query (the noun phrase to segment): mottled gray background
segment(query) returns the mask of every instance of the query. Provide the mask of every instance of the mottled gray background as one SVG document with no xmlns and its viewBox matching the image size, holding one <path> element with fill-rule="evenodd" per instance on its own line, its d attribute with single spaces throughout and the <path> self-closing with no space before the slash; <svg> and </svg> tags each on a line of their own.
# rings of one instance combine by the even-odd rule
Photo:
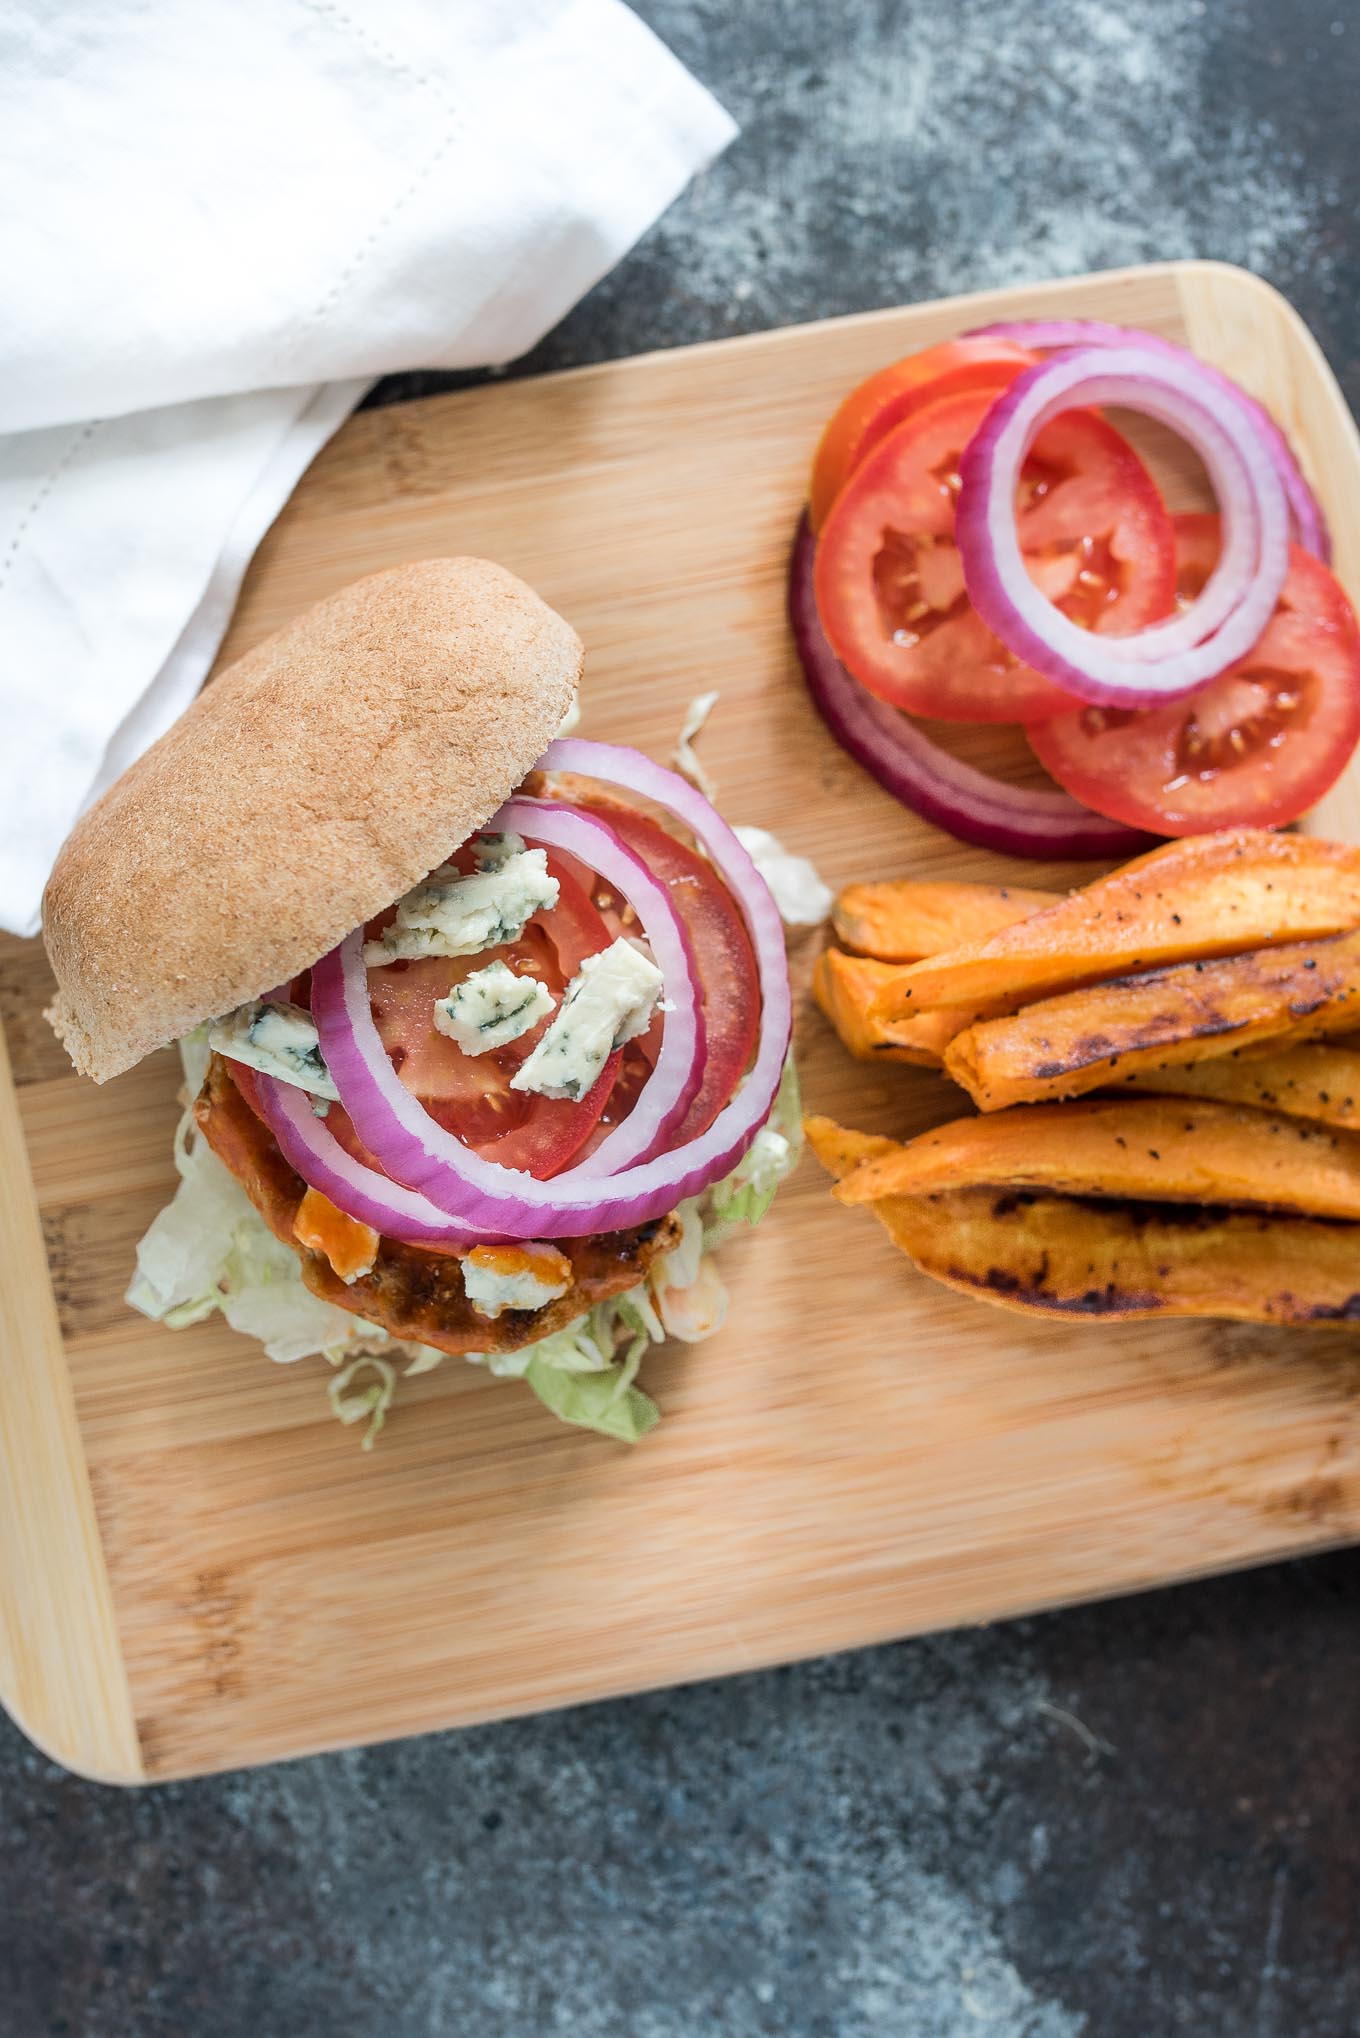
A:
<svg viewBox="0 0 1360 2038">
<path fill-rule="evenodd" d="M 1360 1783 L 1360 1557 L 1344 1555 L 1151 1597 L 558 1716 L 131 1796 L 69 1779 L 0 1727 L 0 2038 L 755 2038 L 1349 2038 L 1360 2030 Z M 742 139 L 525 366 L 525 372 L 991 284 L 1171 255 L 1215 255 L 1257 268 L 1295 300 L 1360 402 L 1360 267 L 1353 225 L 1360 182 L 1360 10 L 1333 0 L 840 0 L 751 0 L 747 6 L 650 0 L 640 9 L 742 121 Z M 394 400 L 450 379 L 408 376 L 379 393 Z"/>
</svg>

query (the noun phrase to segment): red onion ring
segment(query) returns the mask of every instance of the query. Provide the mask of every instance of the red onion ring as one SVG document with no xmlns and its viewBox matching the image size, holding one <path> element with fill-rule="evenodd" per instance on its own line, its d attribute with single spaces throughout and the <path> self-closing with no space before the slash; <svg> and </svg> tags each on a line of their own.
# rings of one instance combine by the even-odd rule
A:
<svg viewBox="0 0 1360 2038">
<path fill-rule="evenodd" d="M 868 693 L 833 655 L 816 608 L 813 579 L 816 539 L 805 512 L 798 526 L 791 562 L 788 596 L 790 620 L 804 676 L 814 703 L 833 736 L 886 790 L 906 806 L 959 839 L 1009 855 L 1072 859 L 1125 857 L 1149 846 L 1153 838 L 1093 813 L 1064 792 L 1012 787 L 951 756 L 900 712 Z"/>
<path fill-rule="evenodd" d="M 699 1088 L 707 1038 L 690 935 L 676 911 L 669 892 L 601 817 L 547 801 L 513 797 L 488 824 L 491 830 L 516 833 L 565 851 L 590 865 L 633 908 L 663 978 L 668 1005 L 657 1059 L 627 1118 L 612 1129 L 580 1167 L 583 1174 L 606 1175 L 660 1152 Z"/>
<path fill-rule="evenodd" d="M 539 765 L 626 788 L 670 810 L 693 834 L 731 888 L 752 936 L 763 1005 L 755 1061 L 737 1091 L 705 1133 L 676 1149 L 601 1178 L 580 1164 L 545 1182 L 477 1156 L 435 1123 L 400 1082 L 383 1048 L 371 1011 L 362 956 L 363 930 L 357 930 L 312 969 L 312 1008 L 327 1063 L 362 1141 L 406 1182 L 480 1235 L 571 1237 L 635 1226 L 661 1216 L 732 1169 L 768 1116 L 780 1082 L 791 1030 L 792 1014 L 782 924 L 768 890 L 740 843 L 703 798 L 676 776 L 631 749 L 566 738 L 551 745 Z"/>
<path fill-rule="evenodd" d="M 1324 512 L 1300 468 L 1287 438 L 1263 404 L 1224 373 L 1173 342 L 1151 332 L 1093 320 L 1024 320 L 1001 322 L 975 330 L 966 337 L 989 337 L 1012 341 L 1036 353 L 1084 347 L 1118 347 L 1134 343 L 1173 358 L 1193 362 L 1203 376 L 1213 381 L 1235 404 L 1267 450 L 1288 502 L 1294 541 L 1328 564 L 1333 550 Z"/>
<path fill-rule="evenodd" d="M 583 841 L 579 825 L 559 825 L 559 817 L 568 811 L 545 802 L 514 800 L 487 826 L 526 833 L 532 838 L 586 858 L 632 905 L 664 976 L 670 1005 L 658 1058 L 629 1115 L 582 1164 L 587 1172 L 604 1173 L 628 1160 L 651 1155 L 686 1112 L 701 1079 L 705 1035 L 689 934 L 674 908 L 670 894 L 601 819 L 584 816 L 593 836 Z M 339 1145 L 294 1087 L 257 1074 L 257 1089 L 266 1118 L 287 1158 L 302 1176 L 349 1214 L 391 1236 L 414 1242 L 491 1242 L 455 1222 L 425 1198 L 363 1165 Z"/>
<path fill-rule="evenodd" d="M 1274 610 L 1288 564 L 1288 516 L 1284 494 L 1271 461 L 1255 435 L 1242 436 L 1240 409 L 1193 363 L 1175 361 L 1150 348 L 1073 349 L 1024 372 L 993 404 L 962 456 L 956 536 L 970 598 L 981 617 L 1012 652 L 1083 701 L 1137 707 L 1182 695 L 1226 668 L 1253 648 Z M 1079 404 L 1120 404 L 1159 419 L 1186 438 L 1203 457 L 1218 495 L 1223 521 L 1223 551 L 1201 595 L 1180 615 L 1128 636 L 1105 636 L 1079 627 L 1045 598 L 1031 580 L 1021 552 L 1014 510 L 1015 492 L 1025 452 L 1049 418 Z"/>
<path fill-rule="evenodd" d="M 496 1242 L 461 1225 L 423 1196 L 369 1168 L 344 1149 L 313 1111 L 311 1096 L 297 1087 L 256 1071 L 254 1085 L 266 1121 L 286 1159 L 301 1177 L 347 1214 L 383 1234 L 412 1244 L 467 1245 Z"/>
</svg>

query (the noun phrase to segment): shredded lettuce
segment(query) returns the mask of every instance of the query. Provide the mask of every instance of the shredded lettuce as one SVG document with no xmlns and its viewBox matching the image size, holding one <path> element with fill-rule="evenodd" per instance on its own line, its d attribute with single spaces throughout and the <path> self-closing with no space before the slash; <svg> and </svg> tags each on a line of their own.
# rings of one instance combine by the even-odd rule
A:
<svg viewBox="0 0 1360 2038">
<path fill-rule="evenodd" d="M 660 1420 L 660 1409 L 646 1394 L 628 1384 L 628 1367 L 623 1364 L 583 1375 L 561 1370 L 539 1356 L 532 1358 L 524 1377 L 543 1404 L 566 1423 L 591 1429 L 621 1442 L 637 1442 Z"/>
<path fill-rule="evenodd" d="M 370 1450 L 382 1428 L 395 1391 L 396 1375 L 394 1365 L 377 1354 L 365 1352 L 343 1365 L 328 1382 L 328 1395 L 333 1413 L 343 1424 L 352 1425 L 367 1420 L 368 1425 L 360 1447 Z"/>
<path fill-rule="evenodd" d="M 176 1328 L 199 1321 L 220 1310 L 232 1327 L 263 1342 L 268 1356 L 284 1364 L 345 1344 L 353 1338 L 357 1318 L 313 1295 L 303 1284 L 297 1255 L 272 1235 L 235 1179 L 203 1140 L 190 1113 L 186 1113 L 176 1134 L 175 1157 L 180 1179 L 174 1199 L 156 1218 L 137 1248 L 137 1272 L 126 1298 L 133 1307 Z"/>
<path fill-rule="evenodd" d="M 710 1254 L 740 1226 L 760 1223 L 781 1183 L 796 1168 L 803 1142 L 798 1079 L 790 1056 L 768 1123 L 731 1175 L 677 1209 L 682 1235 L 676 1246 L 653 1263 L 643 1284 L 599 1305 L 575 1323 L 532 1346 L 511 1354 L 472 1355 L 494 1373 L 520 1377 L 564 1420 L 633 1442 L 660 1418 L 654 1403 L 632 1384 L 647 1348 L 670 1337 L 695 1343 L 719 1329 L 727 1313 L 727 1292 Z"/>
<path fill-rule="evenodd" d="M 185 1111 L 175 1137 L 176 1195 L 141 1240 L 128 1302 L 144 1314 L 178 1329 L 220 1312 L 233 1328 L 261 1341 L 268 1356 L 282 1364 L 320 1353 L 335 1369 L 327 1387 L 333 1412 L 346 1425 L 366 1424 L 363 1447 L 371 1449 L 392 1404 L 399 1379 L 430 1371 L 446 1359 L 437 1348 L 392 1339 L 380 1328 L 315 1296 L 303 1283 L 298 1256 L 273 1236 L 241 1187 L 199 1134 L 191 1109 Z M 727 1292 L 710 1254 L 740 1226 L 760 1223 L 779 1185 L 797 1164 L 803 1138 L 797 1080 L 790 1058 L 769 1121 L 730 1176 L 679 1207 L 680 1238 L 635 1288 L 597 1305 L 571 1325 L 516 1352 L 467 1355 L 498 1377 L 520 1378 L 559 1419 L 621 1441 L 636 1442 L 660 1420 L 656 1404 L 634 1384 L 646 1351 L 670 1337 L 695 1343 L 719 1328 L 727 1312 Z M 192 1034 L 181 1045 L 189 1100 L 201 1086 L 207 1063 L 206 1037 Z"/>
<path fill-rule="evenodd" d="M 690 701 L 672 760 L 676 769 L 712 804 L 716 797 L 716 786 L 711 774 L 707 771 L 694 746 L 720 696 L 718 689 L 697 695 Z"/>
<path fill-rule="evenodd" d="M 403 1377 L 411 1377 L 435 1370 L 448 1355 L 438 1348 L 422 1345 L 406 1346 L 412 1353 L 411 1361 L 403 1368 Z"/>
<path fill-rule="evenodd" d="M 733 830 L 767 885 L 786 926 L 794 929 L 818 925 L 830 916 L 834 903 L 834 895 L 809 859 L 787 851 L 777 837 L 768 831 L 757 827 L 738 826 Z"/>
<path fill-rule="evenodd" d="M 206 1078 L 212 1051 L 209 1044 L 210 1023 L 206 1022 L 180 1040 L 179 1049 L 185 1080 L 181 1097 L 186 1104 L 191 1104 L 202 1088 Z"/>
<path fill-rule="evenodd" d="M 260 1340 L 270 1358 L 285 1364 L 318 1353 L 340 1362 L 377 1341 L 386 1343 L 386 1333 L 312 1294 L 302 1282 L 299 1257 L 271 1233 L 241 1187 L 200 1134 L 191 1109 L 186 1109 L 175 1134 L 174 1157 L 180 1180 L 173 1201 L 159 1213 L 137 1247 L 137 1272 L 125 1299 L 142 1313 L 178 1329 L 220 1311 L 232 1328 Z M 207 1065 L 206 1029 L 180 1043 L 189 1099 L 198 1093 Z"/>
<path fill-rule="evenodd" d="M 704 1250 L 713 1251 L 740 1225 L 757 1226 L 769 1210 L 779 1186 L 797 1166 L 803 1143 L 801 1094 L 795 1064 L 789 1056 L 769 1119 L 732 1173 L 709 1190 L 704 1200 Z"/>
</svg>

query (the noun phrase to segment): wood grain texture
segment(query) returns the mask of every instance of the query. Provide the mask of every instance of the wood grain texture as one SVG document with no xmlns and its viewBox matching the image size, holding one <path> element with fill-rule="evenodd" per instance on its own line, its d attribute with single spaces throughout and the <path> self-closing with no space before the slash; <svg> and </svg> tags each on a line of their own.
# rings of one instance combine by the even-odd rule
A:
<svg viewBox="0 0 1360 2038">
<path fill-rule="evenodd" d="M 144 1771 L 109 1584 L 52 1290 L 44 1262 L 44 1239 L 4 1044 L 0 1041 L 0 1092 L 7 1108 L 0 1110 L 0 1235 L 4 1241 L 5 1277 L 0 1288 L 0 1574 L 0 1691 L 13 1717 L 48 1754 L 89 1774 L 118 1783 L 142 1780 Z"/>
<path fill-rule="evenodd" d="M 19 1089 L 0 1083 L 4 1146 L 6 1531 L 0 1539 L 0 1684 L 28 1727 L 76 1766 L 125 1775 L 193 1773 L 641 1688 L 1151 1584 L 1338 1541 L 1360 1533 L 1360 1340 L 1217 1325 L 1048 1326 L 990 1312 L 921 1280 L 862 1215 L 838 1208 L 809 1160 L 760 1232 L 728 1250 L 732 1327 L 706 1347 L 662 1352 L 646 1368 L 666 1420 L 635 1452 L 559 1427 L 520 1389 L 456 1364 L 409 1384 L 377 1451 L 365 1456 L 327 1414 L 321 1362 L 278 1369 L 219 1323 L 176 1334 L 140 1322 L 120 1303 L 136 1237 L 173 1184 L 174 1062 L 164 1056 L 97 1093 L 66 1072 L 38 1017 L 45 970 L 31 945 L 0 945 L 0 999 Z M 818 427 L 848 384 L 895 355 L 997 316 L 1058 311 L 1136 322 L 1194 343 L 1266 397 L 1298 437 L 1338 533 L 1343 573 L 1360 586 L 1355 432 L 1307 335 L 1278 297 L 1240 272 L 1186 264 L 877 314 L 360 414 L 319 458 L 259 552 L 223 657 L 235 655 L 308 602 L 372 567 L 438 552 L 481 551 L 520 571 L 586 638 L 585 732 L 669 756 L 689 696 L 722 689 L 703 747 L 728 816 L 772 827 L 835 881 L 890 873 L 1071 882 L 1071 866 L 1003 864 L 904 815 L 822 733 L 800 689 L 782 617 L 784 564 Z M 900 1136 L 957 1113 L 957 1095 L 928 1072 L 853 1064 L 804 997 L 817 937 L 793 949 L 804 1084 L 812 1107 Z M 1197 468 L 1162 437 L 1137 434 L 1179 504 L 1203 501 Z M 959 740 L 971 756 L 1027 769 L 1006 731 L 972 730 Z M 99 1599 L 99 1553 L 80 1531 L 89 1479 L 113 1601 Z M 1355 784 L 1328 804 L 1329 828 L 1360 832 Z M 21 1182 L 26 1141 L 47 1250 Z"/>
</svg>

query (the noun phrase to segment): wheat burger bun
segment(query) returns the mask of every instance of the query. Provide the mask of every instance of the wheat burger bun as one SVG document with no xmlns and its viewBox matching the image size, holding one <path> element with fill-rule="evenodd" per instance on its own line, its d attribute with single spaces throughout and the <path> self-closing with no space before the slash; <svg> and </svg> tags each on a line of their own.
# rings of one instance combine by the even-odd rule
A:
<svg viewBox="0 0 1360 2038">
<path fill-rule="evenodd" d="M 313 607 L 224 671 L 76 825 L 59 856 L 44 897 L 43 932 L 59 992 L 47 1016 L 78 1070 L 102 1083 L 199 1025 L 290 979 L 411 888 L 493 814 L 547 747 L 567 713 L 580 675 L 583 647 L 572 628 L 511 572 L 482 559 L 446 558 L 419 561 L 368 576 Z"/>
</svg>

